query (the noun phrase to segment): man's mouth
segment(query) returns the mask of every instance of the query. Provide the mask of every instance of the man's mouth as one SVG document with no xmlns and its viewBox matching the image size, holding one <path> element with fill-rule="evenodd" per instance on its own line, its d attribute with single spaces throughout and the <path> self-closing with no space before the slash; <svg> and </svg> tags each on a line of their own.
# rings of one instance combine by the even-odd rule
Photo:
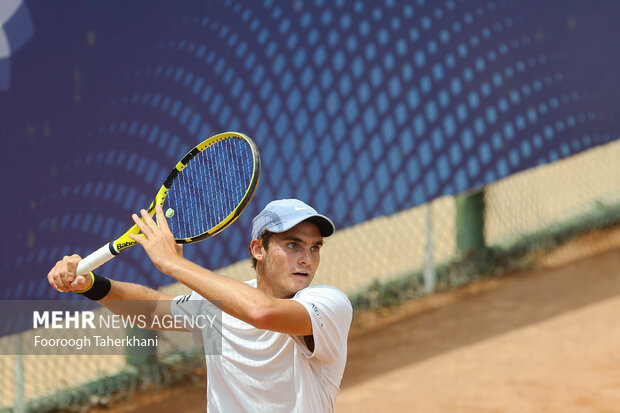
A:
<svg viewBox="0 0 620 413">
<path fill-rule="evenodd" d="M 309 275 L 309 273 L 305 272 L 294 272 L 293 275 L 303 277 L 308 277 Z"/>
</svg>

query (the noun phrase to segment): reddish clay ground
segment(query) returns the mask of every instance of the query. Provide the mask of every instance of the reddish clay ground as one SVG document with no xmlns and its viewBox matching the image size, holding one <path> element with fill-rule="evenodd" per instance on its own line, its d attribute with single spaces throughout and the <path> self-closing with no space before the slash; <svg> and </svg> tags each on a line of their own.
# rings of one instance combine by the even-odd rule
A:
<svg viewBox="0 0 620 413">
<path fill-rule="evenodd" d="M 349 359 L 336 409 L 337 413 L 395 412 L 620 412 L 620 241 L 620 227 L 589 236 L 543 259 L 539 268 L 493 280 L 484 281 L 455 291 L 430 296 L 383 314 L 369 313 L 358 315 L 349 342 Z M 112 413 L 205 412 L 205 385 L 184 383 L 153 393 L 140 394 L 124 404 L 91 411 Z"/>
</svg>

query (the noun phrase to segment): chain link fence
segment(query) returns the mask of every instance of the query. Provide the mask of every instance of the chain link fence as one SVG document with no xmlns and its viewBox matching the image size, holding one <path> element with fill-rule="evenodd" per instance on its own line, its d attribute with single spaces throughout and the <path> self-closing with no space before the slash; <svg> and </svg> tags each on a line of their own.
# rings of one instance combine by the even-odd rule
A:
<svg viewBox="0 0 620 413">
<path fill-rule="evenodd" d="M 324 246 L 321 266 L 314 281 L 335 286 L 347 292 L 357 310 L 395 305 L 431 292 L 449 289 L 489 276 L 499 276 L 509 271 L 529 267 L 542 252 L 550 250 L 578 235 L 617 224 L 620 218 L 620 140 L 556 163 L 514 175 L 484 189 L 484 249 L 477 251 L 460 252 L 457 243 L 457 209 L 454 197 L 443 197 L 421 206 L 389 216 L 383 216 L 337 232 Z M 18 405 L 22 402 L 24 411 L 40 412 L 59 411 L 83 411 L 95 405 L 104 405 L 114 400 L 131 397 L 135 392 L 162 386 L 184 378 L 201 377 L 195 373 L 204 367 L 203 359 L 194 348 L 173 356 L 160 355 L 154 363 L 141 367 L 128 364 L 126 356 L 0 356 L 0 411 L 20 411 Z M 253 274 L 248 260 L 220 269 L 221 273 L 240 280 L 250 279 Z M 0 338 L 0 347 L 17 345 L 20 335 Z M 162 290 L 173 295 L 188 292 L 183 285 L 173 285 Z M 174 339 L 169 338 L 169 346 L 175 348 Z"/>
</svg>

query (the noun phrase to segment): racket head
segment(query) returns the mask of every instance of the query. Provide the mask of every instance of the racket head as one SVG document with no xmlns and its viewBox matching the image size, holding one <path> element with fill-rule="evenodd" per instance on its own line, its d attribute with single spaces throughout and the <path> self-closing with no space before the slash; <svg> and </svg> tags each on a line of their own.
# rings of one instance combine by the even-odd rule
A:
<svg viewBox="0 0 620 413">
<path fill-rule="evenodd" d="M 224 132 L 208 138 L 189 151 L 170 173 L 148 211 L 154 213 L 155 204 L 161 205 L 164 211 L 173 210 L 173 215 L 168 218 L 168 224 L 177 243 L 189 243 L 203 240 L 219 233 L 238 218 L 250 202 L 258 186 L 261 166 L 258 148 L 251 138 L 239 132 Z"/>
<path fill-rule="evenodd" d="M 190 150 L 176 165 L 167 177 L 147 211 L 151 216 L 155 214 L 155 206 L 160 205 L 166 211 L 171 208 L 175 213 L 167 221 L 177 243 L 191 243 L 206 239 L 220 232 L 237 219 L 245 209 L 254 195 L 260 179 L 261 162 L 258 148 L 251 138 L 239 132 L 224 132 L 211 137 L 203 141 Z M 124 234 L 110 244 L 110 253 L 115 254 L 137 243 L 128 236 L 141 233 L 138 226 L 134 225 Z"/>
</svg>

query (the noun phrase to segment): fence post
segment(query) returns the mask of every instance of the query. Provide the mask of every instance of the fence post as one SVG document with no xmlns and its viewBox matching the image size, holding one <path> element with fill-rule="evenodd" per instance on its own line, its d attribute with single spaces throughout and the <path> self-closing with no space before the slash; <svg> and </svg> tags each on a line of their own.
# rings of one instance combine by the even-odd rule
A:
<svg viewBox="0 0 620 413">
<path fill-rule="evenodd" d="M 484 234 L 485 214 L 484 188 L 478 191 L 464 194 L 455 197 L 456 211 L 456 244 L 458 252 L 465 258 L 470 257 L 474 259 L 484 257 L 486 246 Z M 477 269 L 481 269 L 484 263 L 478 262 Z"/>
<path fill-rule="evenodd" d="M 22 354 L 22 340 L 21 333 L 18 332 L 15 336 L 15 346 L 16 350 L 15 359 L 15 397 L 14 404 L 15 402 L 14 411 L 16 413 L 24 413 L 26 410 L 24 390 L 24 372 Z"/>
<path fill-rule="evenodd" d="M 433 255 L 434 248 L 433 247 L 433 231 L 432 208 L 432 200 L 427 204 L 426 211 L 426 238 L 425 259 L 424 272 L 423 270 L 424 278 L 424 291 L 428 294 L 435 292 L 436 287 L 437 277 L 434 264 Z"/>
<path fill-rule="evenodd" d="M 142 368 L 153 366 L 157 363 L 157 354 L 147 347 L 143 348 L 139 347 L 126 346 L 126 363 L 131 366 Z M 157 331 L 144 329 L 135 326 L 127 328 L 127 335 L 130 337 L 134 337 L 138 339 L 155 339 L 157 335 Z"/>
</svg>

